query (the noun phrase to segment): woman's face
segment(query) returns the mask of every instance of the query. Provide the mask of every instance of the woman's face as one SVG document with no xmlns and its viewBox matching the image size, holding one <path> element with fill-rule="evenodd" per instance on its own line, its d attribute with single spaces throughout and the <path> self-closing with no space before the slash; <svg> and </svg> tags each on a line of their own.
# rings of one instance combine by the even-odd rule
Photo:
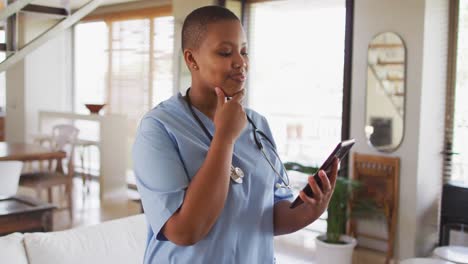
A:
<svg viewBox="0 0 468 264">
<path fill-rule="evenodd" d="M 227 96 L 232 96 L 243 89 L 246 81 L 248 66 L 248 58 L 245 33 L 239 21 L 233 20 L 225 20 L 208 25 L 204 38 L 200 44 L 199 48 L 193 52 L 193 57 L 197 66 L 198 70 L 192 70 L 194 81 L 198 81 L 201 85 L 210 89 L 217 87 L 221 88 Z"/>
</svg>

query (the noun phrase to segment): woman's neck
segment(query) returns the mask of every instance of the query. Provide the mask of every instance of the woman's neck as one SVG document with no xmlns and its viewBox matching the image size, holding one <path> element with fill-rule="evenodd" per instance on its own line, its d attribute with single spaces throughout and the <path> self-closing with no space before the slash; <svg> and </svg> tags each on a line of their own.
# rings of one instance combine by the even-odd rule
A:
<svg viewBox="0 0 468 264">
<path fill-rule="evenodd" d="M 193 85 L 190 89 L 189 95 L 192 106 L 196 108 L 213 121 L 216 110 L 217 104 L 217 97 L 215 91 L 208 88 L 195 87 Z"/>
</svg>

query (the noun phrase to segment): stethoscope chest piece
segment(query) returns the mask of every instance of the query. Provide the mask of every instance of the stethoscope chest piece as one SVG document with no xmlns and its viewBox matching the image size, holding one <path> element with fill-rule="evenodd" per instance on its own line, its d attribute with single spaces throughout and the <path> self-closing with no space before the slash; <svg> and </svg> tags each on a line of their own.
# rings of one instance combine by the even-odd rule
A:
<svg viewBox="0 0 468 264">
<path fill-rule="evenodd" d="M 231 166 L 230 175 L 231 178 L 233 182 L 238 183 L 243 183 L 244 174 L 242 170 L 238 167 Z"/>
</svg>

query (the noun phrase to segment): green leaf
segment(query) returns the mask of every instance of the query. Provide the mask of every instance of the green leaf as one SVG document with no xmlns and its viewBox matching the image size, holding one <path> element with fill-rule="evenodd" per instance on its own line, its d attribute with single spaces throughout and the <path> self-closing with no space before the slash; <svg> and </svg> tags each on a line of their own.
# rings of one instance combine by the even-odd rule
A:
<svg viewBox="0 0 468 264">
<path fill-rule="evenodd" d="M 301 172 L 306 174 L 311 175 L 315 174 L 318 170 L 320 168 L 313 166 L 305 166 L 301 164 L 294 162 L 288 162 L 284 163 L 286 170 L 291 170 Z"/>
</svg>

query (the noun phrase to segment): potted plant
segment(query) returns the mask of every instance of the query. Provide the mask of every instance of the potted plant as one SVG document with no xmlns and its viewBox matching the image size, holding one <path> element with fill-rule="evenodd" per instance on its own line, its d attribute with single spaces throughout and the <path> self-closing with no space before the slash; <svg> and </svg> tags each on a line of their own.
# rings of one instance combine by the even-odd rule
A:
<svg viewBox="0 0 468 264">
<path fill-rule="evenodd" d="M 335 263 L 352 264 L 352 253 L 357 243 L 355 238 L 346 235 L 346 225 L 350 215 L 349 216 L 348 204 L 354 190 L 358 187 L 358 183 L 352 180 L 342 177 L 338 177 L 336 181 L 334 192 L 328 206 L 327 229 L 327 233 L 316 238 L 317 257 L 316 259 L 318 264 L 327 263 Z"/>
<path fill-rule="evenodd" d="M 348 206 L 355 191 L 359 188 L 360 184 L 354 180 L 339 176 L 336 181 L 334 192 L 328 206 L 327 229 L 326 234 L 320 235 L 316 238 L 316 263 L 321 264 L 337 263 L 344 264 L 352 264 L 352 253 L 357 243 L 355 238 L 346 235 L 346 225 L 351 216 L 349 211 Z M 372 214 L 376 211 L 376 207 L 370 201 L 357 201 L 353 203 L 353 216 Z M 285 169 L 297 171 L 311 175 L 317 172 L 318 168 L 305 166 L 298 163 L 290 162 L 285 164 Z"/>
</svg>

